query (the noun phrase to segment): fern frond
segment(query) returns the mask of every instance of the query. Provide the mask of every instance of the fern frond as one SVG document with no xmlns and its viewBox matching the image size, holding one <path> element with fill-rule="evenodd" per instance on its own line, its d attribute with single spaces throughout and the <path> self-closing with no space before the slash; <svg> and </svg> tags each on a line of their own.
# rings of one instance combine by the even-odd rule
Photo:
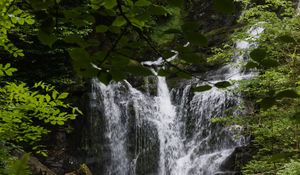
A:
<svg viewBox="0 0 300 175">
<path fill-rule="evenodd" d="M 9 175 L 31 175 L 31 173 L 29 169 L 28 163 L 29 157 L 30 159 L 30 154 L 25 154 L 18 160 L 17 160 L 11 164 L 8 168 L 8 170 L 7 170 Z"/>
</svg>

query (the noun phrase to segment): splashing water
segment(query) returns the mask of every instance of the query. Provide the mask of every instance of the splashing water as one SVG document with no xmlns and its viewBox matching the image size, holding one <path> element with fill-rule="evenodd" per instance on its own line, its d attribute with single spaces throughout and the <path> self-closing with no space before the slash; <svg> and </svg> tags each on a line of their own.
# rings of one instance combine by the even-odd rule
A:
<svg viewBox="0 0 300 175">
<path fill-rule="evenodd" d="M 171 91 L 168 88 L 165 77 L 156 76 L 156 95 L 150 95 L 149 84 L 147 80 L 146 92 L 139 91 L 126 81 L 119 83 L 112 83 L 106 86 L 96 80 L 92 81 L 93 88 L 92 93 L 91 110 L 98 111 L 99 115 L 103 120 L 96 120 L 90 123 L 95 127 L 105 127 L 104 134 L 102 141 L 92 141 L 91 145 L 100 145 L 93 147 L 93 153 L 98 156 L 97 152 L 102 151 L 106 158 L 103 162 L 105 168 L 101 172 L 95 170 L 96 173 L 108 175 L 135 175 L 139 174 L 168 175 L 211 175 L 220 173 L 222 164 L 233 153 L 235 148 L 245 144 L 245 138 L 239 135 L 242 128 L 238 125 L 229 127 L 225 127 L 211 122 L 211 117 L 221 117 L 226 115 L 225 111 L 230 108 L 238 105 L 240 100 L 229 91 L 215 88 L 205 92 L 193 92 L 191 87 L 196 84 L 201 85 L 205 83 L 195 79 L 184 83 L 178 88 Z M 209 72 L 206 77 L 212 82 L 236 80 L 246 79 L 255 75 L 252 71 L 247 73 L 238 65 L 245 59 L 244 55 L 238 54 L 233 60 L 233 64 L 226 65 L 218 70 Z M 259 27 L 253 27 L 249 32 L 251 37 L 256 38 L 264 30 Z M 241 41 L 236 43 L 237 49 L 247 49 L 253 45 L 246 41 Z M 150 66 L 164 63 L 159 59 L 153 62 L 145 62 L 144 64 Z M 170 58 L 175 59 L 178 53 L 174 51 L 175 55 Z M 100 160 L 95 160 L 93 164 L 99 164 Z M 96 122 L 102 121 L 102 125 Z"/>
</svg>

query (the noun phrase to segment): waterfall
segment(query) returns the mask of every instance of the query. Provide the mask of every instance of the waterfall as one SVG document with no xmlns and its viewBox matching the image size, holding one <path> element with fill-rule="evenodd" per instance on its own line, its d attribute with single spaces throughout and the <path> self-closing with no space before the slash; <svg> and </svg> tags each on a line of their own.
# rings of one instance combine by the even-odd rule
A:
<svg viewBox="0 0 300 175">
<path fill-rule="evenodd" d="M 192 87 L 196 85 L 203 85 L 207 83 L 195 78 L 181 83 L 180 87 L 169 89 L 165 77 L 155 76 L 156 83 L 146 81 L 146 92 L 134 87 L 127 81 L 105 85 L 95 79 L 92 82 L 89 123 L 91 134 L 86 147 L 88 153 L 86 162 L 93 164 L 93 174 L 98 175 L 168 175 L 200 175 L 235 174 L 235 172 L 229 172 L 223 166 L 229 156 L 233 154 L 237 147 L 244 146 L 248 140 L 241 135 L 242 127 L 237 125 L 227 127 L 210 122 L 212 117 L 225 117 L 228 109 L 239 106 L 241 100 L 230 91 L 213 87 L 210 91 L 200 92 L 193 92 Z M 229 64 L 208 73 L 205 78 L 213 83 L 225 81 L 248 79 L 256 75 L 256 72 L 247 72 L 239 65 L 248 58 L 247 54 L 237 53 Z M 256 46 L 255 40 L 265 30 L 258 25 L 252 27 L 248 32 L 253 42 L 243 40 L 236 42 L 236 49 L 245 50 Z M 143 65 L 154 66 L 161 66 L 164 59 L 160 58 L 156 61 L 146 61 Z M 156 93 L 150 93 L 153 84 L 157 87 Z M 298 2 L 298 15 L 299 13 L 300 2 Z M 171 56 L 170 61 L 176 58 Z M 239 85 L 234 85 L 232 89 Z"/>
<path fill-rule="evenodd" d="M 122 95 L 118 94 L 118 91 L 113 90 L 120 86 L 120 84 L 112 84 L 106 87 L 104 84 L 96 82 L 96 80 L 93 80 L 93 91 L 94 99 L 98 99 L 99 104 L 103 113 L 103 117 L 105 117 L 105 141 L 107 139 L 110 150 L 110 163 L 108 167 L 106 167 L 106 174 L 128 175 L 129 173 L 127 153 L 125 145 L 126 141 L 127 126 L 127 122 L 122 121 L 122 116 L 121 107 L 116 100 L 123 100 L 120 98 L 115 98 Z M 93 106 L 96 108 L 99 106 Z"/>
<path fill-rule="evenodd" d="M 134 87 L 127 81 L 105 85 L 95 79 L 92 81 L 91 110 L 93 114 L 90 120 L 91 128 L 104 128 L 91 130 L 93 139 L 89 140 L 88 156 L 92 158 L 94 166 L 94 174 L 115 175 L 142 175 L 146 174 L 161 175 L 209 175 L 220 174 L 227 170 L 222 166 L 237 147 L 245 145 L 246 139 L 240 135 L 242 128 L 237 125 L 226 127 L 211 122 L 211 117 L 225 117 L 227 110 L 239 106 L 241 100 L 229 90 L 219 89 L 215 87 L 205 92 L 193 92 L 192 86 L 207 84 L 195 78 L 181 83 L 180 87 L 169 90 L 165 77 L 155 76 L 151 82 L 147 78 L 145 92 Z M 233 59 L 232 63 L 210 72 L 206 75 L 206 79 L 213 83 L 224 81 L 247 79 L 257 74 L 253 72 L 245 72 L 240 64 L 247 59 L 247 55 L 238 53 Z M 240 41 L 236 43 L 236 49 L 247 49 L 251 47 L 255 47 L 255 43 Z M 259 27 L 252 27 L 249 31 L 250 37 L 256 39 L 263 30 Z M 146 61 L 145 65 L 161 64 L 160 58 L 155 62 Z M 156 85 L 156 89 L 150 88 Z M 237 85 L 230 88 L 235 89 Z M 235 114 L 234 110 L 231 115 Z M 171 59 L 175 59 L 175 55 Z"/>
<path fill-rule="evenodd" d="M 164 77 L 158 77 L 157 90 L 158 88 L 158 95 L 156 99 L 158 105 L 157 122 L 156 120 L 157 125 L 159 138 L 160 142 L 160 174 L 165 175 L 169 172 L 171 172 L 174 167 L 174 160 L 178 159 L 181 155 L 181 150 L 183 150 L 183 145 L 181 137 L 180 124 L 176 114 L 175 107 L 171 104 L 171 100 L 170 93 L 166 81 Z M 168 170 L 165 169 L 167 166 Z"/>
<path fill-rule="evenodd" d="M 221 164 L 233 151 L 237 145 L 227 128 L 215 125 L 210 122 L 211 117 L 218 116 L 222 116 L 224 111 L 231 106 L 234 102 L 227 91 L 214 88 L 209 91 L 201 93 L 195 93 L 191 98 L 192 90 L 189 84 L 183 86 L 183 90 L 178 89 L 176 92 L 178 100 L 177 104 L 172 100 L 171 95 L 164 77 L 157 77 L 157 95 L 153 97 L 134 88 L 127 82 L 121 83 L 113 83 L 107 86 L 93 79 L 93 94 L 98 103 L 92 106 L 102 112 L 100 117 L 104 117 L 105 124 L 104 145 L 107 145 L 109 157 L 104 173 L 108 175 L 143 174 L 149 173 L 161 175 L 192 175 L 205 174 L 209 175 L 217 172 Z M 156 161 L 157 165 L 147 169 L 150 161 Z M 149 153 L 159 154 L 156 158 L 148 158 Z M 129 145 L 134 145 L 133 151 L 130 151 Z"/>
</svg>

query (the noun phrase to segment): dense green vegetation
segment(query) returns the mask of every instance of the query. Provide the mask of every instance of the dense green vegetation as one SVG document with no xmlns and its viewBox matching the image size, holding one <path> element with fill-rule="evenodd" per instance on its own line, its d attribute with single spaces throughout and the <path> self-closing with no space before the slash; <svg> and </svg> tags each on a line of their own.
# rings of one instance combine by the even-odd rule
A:
<svg viewBox="0 0 300 175">
<path fill-rule="evenodd" d="M 41 142 L 45 135 L 49 134 L 56 127 L 64 125 L 83 113 L 78 109 L 65 101 L 69 93 L 58 91 L 73 82 L 96 76 L 104 83 L 108 83 L 112 80 L 119 81 L 131 76 L 147 76 L 153 73 L 140 62 L 153 58 L 162 57 L 168 69 L 159 71 L 159 75 L 184 78 L 189 78 L 200 72 L 188 71 L 190 66 L 217 65 L 225 63 L 237 52 L 232 45 L 235 41 L 248 38 L 250 42 L 255 42 L 257 46 L 249 49 L 250 61 L 244 64 L 246 68 L 258 71 L 259 75 L 253 79 L 240 82 L 239 90 L 246 100 L 245 107 L 253 106 L 246 115 L 238 118 L 229 118 L 229 123 L 236 122 L 245 126 L 245 133 L 253 138 L 250 146 L 256 151 L 253 159 L 243 167 L 244 174 L 265 174 L 296 175 L 300 174 L 300 159 L 299 155 L 300 139 L 300 113 L 299 108 L 300 76 L 300 35 L 299 31 L 300 17 L 297 13 L 295 2 L 290 0 L 237 0 L 234 4 L 233 0 L 214 0 L 216 13 L 231 15 L 237 7 L 243 9 L 236 29 L 232 34 L 231 40 L 215 47 L 209 39 L 218 31 L 214 31 L 204 34 L 197 21 L 188 20 L 189 7 L 193 5 L 192 1 L 187 3 L 182 0 L 166 0 L 162 1 L 154 0 L 91 0 L 87 1 L 57 0 L 0 0 L 0 167 L 0 174 L 18 174 L 23 173 L 29 168 L 24 165 L 28 158 L 26 153 L 22 159 L 16 161 L 12 151 L 18 149 L 35 154 L 47 155 Z M 51 80 L 36 71 L 33 77 L 17 70 L 15 66 L 21 69 L 26 66 L 26 60 L 38 61 L 41 65 L 43 58 L 60 63 L 49 70 L 56 73 Z M 257 38 L 249 38 L 248 30 L 255 26 L 264 28 L 264 32 Z M 179 59 L 171 62 L 167 60 L 172 54 L 170 48 L 179 51 Z M 223 82 L 213 85 L 222 88 L 232 85 L 228 82 Z M 195 89 L 199 91 L 209 90 L 213 84 Z M 184 47 L 187 41 L 191 43 L 191 47 Z M 52 57 L 61 57 L 67 60 L 52 59 Z M 72 66 L 68 65 L 72 61 Z"/>
<path fill-rule="evenodd" d="M 299 53 L 299 29 L 300 19 L 298 14 L 292 1 L 266 1 L 266 3 L 256 2 L 244 2 L 247 8 L 240 18 L 240 22 L 247 22 L 246 31 L 251 27 L 256 26 L 264 28 L 264 31 L 259 38 L 251 38 L 249 39 L 257 43 L 257 47 L 250 50 L 251 61 L 247 62 L 245 66 L 250 69 L 255 69 L 260 72 L 258 76 L 250 80 L 242 81 L 240 89 L 246 100 L 252 102 L 252 108 L 247 105 L 249 112 L 246 116 L 241 117 L 239 122 L 246 127 L 246 131 L 253 138 L 251 145 L 255 151 L 253 159 L 243 167 L 243 174 L 288 174 L 295 175 L 300 173 L 299 164 L 299 104 L 299 68 L 300 64 Z"/>
</svg>

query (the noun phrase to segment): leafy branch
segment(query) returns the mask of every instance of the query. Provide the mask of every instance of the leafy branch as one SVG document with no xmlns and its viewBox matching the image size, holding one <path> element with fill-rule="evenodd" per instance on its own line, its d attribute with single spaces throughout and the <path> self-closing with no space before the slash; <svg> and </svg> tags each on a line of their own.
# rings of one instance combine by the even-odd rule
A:
<svg viewBox="0 0 300 175">
<path fill-rule="evenodd" d="M 132 23 L 128 17 L 126 15 L 123 10 L 122 5 L 122 0 L 117 0 L 117 6 L 121 16 L 125 19 L 128 24 L 128 25 L 132 27 L 134 31 L 136 31 L 138 34 L 147 44 L 157 55 L 163 59 L 165 63 L 179 71 L 192 76 L 198 79 L 208 83 L 209 84 L 214 84 L 209 81 L 210 80 L 203 79 L 203 78 L 193 74 L 190 72 L 180 68 L 177 65 L 173 64 L 167 60 L 167 59 L 156 47 L 153 43 L 152 39 L 148 36 L 139 28 L 132 24 Z"/>
<path fill-rule="evenodd" d="M 112 46 L 108 51 L 103 59 L 100 63 L 100 66 L 102 66 L 109 57 L 110 55 L 115 49 L 118 45 L 118 44 L 123 37 L 127 32 L 128 30 L 128 26 L 126 26 L 126 27 L 115 41 Z"/>
</svg>

